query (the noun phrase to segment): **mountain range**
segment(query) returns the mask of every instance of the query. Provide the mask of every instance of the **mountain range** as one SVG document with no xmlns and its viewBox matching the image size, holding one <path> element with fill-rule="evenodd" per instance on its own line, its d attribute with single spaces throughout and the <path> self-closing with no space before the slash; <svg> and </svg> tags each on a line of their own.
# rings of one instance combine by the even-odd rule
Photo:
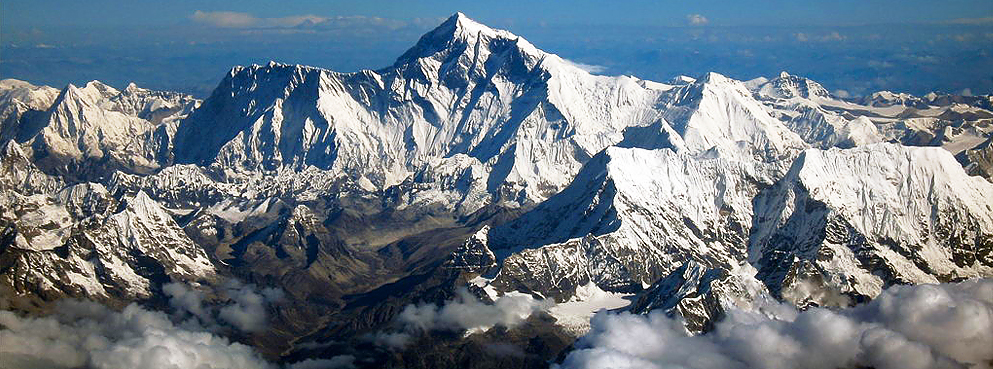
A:
<svg viewBox="0 0 993 369">
<path fill-rule="evenodd" d="M 861 98 L 840 98 L 813 80 L 788 74 L 741 82 L 715 73 L 656 82 L 629 76 L 597 76 L 506 31 L 492 29 L 458 13 L 424 36 L 390 67 L 349 73 L 276 63 L 231 68 L 207 99 L 131 86 L 119 90 L 96 81 L 59 90 L 10 79 L 0 81 L 0 274 L 1 308 L 32 314 L 46 313 L 60 298 L 90 299 L 117 308 L 136 301 L 161 310 L 174 309 L 162 288 L 178 281 L 209 296 L 220 296 L 225 281 L 235 279 L 285 291 L 286 297 L 272 313 L 269 330 L 231 336 L 279 362 L 349 354 L 362 366 L 467 366 L 461 361 L 492 342 L 507 342 L 527 353 L 478 367 L 544 367 L 589 329 L 588 317 L 601 308 L 661 312 L 682 318 L 690 331 L 706 332 L 732 308 L 746 309 L 762 297 L 802 307 L 843 307 L 872 300 L 889 286 L 993 278 L 993 96 L 912 95 L 883 91 Z M 457 334 L 417 335 L 412 346 L 382 355 L 368 335 L 394 328 L 408 306 L 451 301 L 464 289 L 488 304 L 521 294 L 557 305 L 516 326 Z M 445 365 L 412 359 L 424 351 L 452 358 Z"/>
</svg>

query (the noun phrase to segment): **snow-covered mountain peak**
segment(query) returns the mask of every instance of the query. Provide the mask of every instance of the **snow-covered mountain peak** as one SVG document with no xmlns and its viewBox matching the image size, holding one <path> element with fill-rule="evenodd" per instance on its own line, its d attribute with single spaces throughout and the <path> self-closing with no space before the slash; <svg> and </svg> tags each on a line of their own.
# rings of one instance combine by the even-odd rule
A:
<svg viewBox="0 0 993 369">
<path fill-rule="evenodd" d="M 491 54 L 513 50 L 535 61 L 546 55 L 524 39 L 508 31 L 494 29 L 473 20 L 461 13 L 456 13 L 438 27 L 422 36 L 416 44 L 397 59 L 393 67 L 400 68 L 406 65 L 417 64 L 425 64 L 424 59 L 429 59 L 443 63 L 449 63 L 453 61 L 472 61 L 485 62 Z"/>
<path fill-rule="evenodd" d="M 113 87 L 103 83 L 97 80 L 93 80 L 86 83 L 83 88 L 85 90 L 89 93 L 98 93 L 105 98 L 109 99 L 119 94 L 121 92 Z"/>
<path fill-rule="evenodd" d="M 177 163 L 213 164 L 237 170 L 271 170 L 286 166 L 296 171 L 307 165 L 346 176 L 379 189 L 400 183 L 436 158 L 450 158 L 464 153 L 486 167 L 482 179 L 491 195 L 505 184 L 514 186 L 505 193 L 517 199 L 540 200 L 565 186 L 584 162 L 604 148 L 623 140 L 623 130 L 632 126 L 646 126 L 658 121 L 657 98 L 667 86 L 640 82 L 636 78 L 593 76 L 557 56 L 540 51 L 512 33 L 491 29 L 458 14 L 427 34 L 392 67 L 351 73 L 338 73 L 317 68 L 276 64 L 232 69 L 212 95 L 178 127 L 175 144 Z M 487 175 L 497 167 L 496 175 Z"/>
<path fill-rule="evenodd" d="M 758 218 L 750 247 L 750 260 L 759 267 L 761 277 L 774 292 L 786 294 L 790 289 L 804 290 L 803 283 L 825 284 L 845 293 L 873 297 L 886 285 L 899 282 L 927 283 L 986 275 L 993 271 L 988 245 L 993 233 L 993 201 L 990 197 L 993 186 L 981 178 L 968 176 L 947 150 L 934 147 L 908 147 L 885 142 L 848 149 L 808 150 L 799 156 L 786 176 L 755 199 L 755 212 Z"/>
<path fill-rule="evenodd" d="M 65 86 L 60 92 L 51 109 L 56 111 L 58 106 L 63 106 L 68 109 L 79 110 L 83 107 L 98 108 L 109 110 L 113 110 L 113 104 L 110 100 L 120 96 L 122 92 L 97 80 L 93 80 L 80 87 L 70 83 Z"/>
<path fill-rule="evenodd" d="M 611 147 L 603 151 L 588 162 L 568 187 L 514 221 L 494 228 L 487 234 L 490 247 L 503 262 L 497 284 L 503 288 L 538 292 L 546 296 L 568 298 L 576 287 L 591 281 L 603 289 L 619 291 L 629 287 L 651 284 L 687 260 L 696 260 L 710 266 L 732 266 L 746 254 L 745 246 L 752 221 L 751 201 L 758 188 L 772 183 L 775 168 L 763 163 L 699 158 L 665 149 L 653 150 Z M 552 270 L 551 283 L 534 276 L 539 271 Z"/>
<path fill-rule="evenodd" d="M 13 79 L 4 79 L 0 81 L 0 105 L 8 105 L 15 101 L 25 105 L 31 109 L 42 111 L 48 108 L 58 96 L 60 92 L 59 90 L 48 86 L 37 86 L 24 81 Z"/>
<path fill-rule="evenodd" d="M 708 72 L 695 79 L 692 83 L 696 83 L 709 86 L 722 85 L 736 85 L 739 81 L 734 80 L 716 72 Z"/>
<path fill-rule="evenodd" d="M 807 78 L 799 76 L 791 75 L 784 70 L 778 77 L 770 80 L 757 86 L 756 90 L 759 95 L 765 98 L 788 99 L 794 98 L 815 99 L 833 99 L 831 95 L 823 86 L 816 82 Z"/>
<path fill-rule="evenodd" d="M 697 155 L 717 156 L 739 159 L 752 159 L 769 162 L 792 157 L 807 146 L 802 139 L 776 119 L 755 99 L 742 82 L 712 72 L 706 74 L 689 84 L 666 91 L 665 100 L 668 107 L 664 114 L 665 120 L 671 124 L 673 130 L 682 138 L 681 142 L 672 141 L 671 147 L 677 151 Z"/>
<path fill-rule="evenodd" d="M 860 203 L 859 199 L 847 197 L 849 193 L 860 197 L 869 196 L 874 202 L 882 198 L 885 202 L 895 204 L 910 200 L 917 196 L 925 198 L 954 194 L 960 202 L 956 207 L 975 213 L 984 218 L 979 225 L 982 230 L 993 231 L 993 202 L 989 196 L 990 184 L 981 178 L 968 176 L 949 151 L 935 147 L 909 147 L 885 143 L 860 146 L 850 150 L 806 150 L 798 159 L 794 167 L 799 169 L 798 177 L 809 189 L 820 188 L 827 192 L 811 194 L 818 196 L 830 206 L 842 207 Z M 932 212 L 931 205 L 906 203 L 905 214 L 919 211 Z M 914 230 L 917 223 L 908 221 L 904 226 L 904 231 Z M 851 211 L 865 212 L 865 209 L 852 208 Z"/>
</svg>

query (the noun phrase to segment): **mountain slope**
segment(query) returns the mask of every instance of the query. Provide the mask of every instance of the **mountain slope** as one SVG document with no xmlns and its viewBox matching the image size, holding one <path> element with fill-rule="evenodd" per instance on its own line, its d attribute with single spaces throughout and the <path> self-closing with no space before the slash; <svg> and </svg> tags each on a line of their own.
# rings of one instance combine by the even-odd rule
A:
<svg viewBox="0 0 993 369">
<path fill-rule="evenodd" d="M 862 298 L 873 298 L 884 287 L 894 283 L 930 283 L 993 275 L 993 196 L 993 185 L 982 179 L 968 176 L 949 152 L 939 148 L 913 148 L 890 144 L 876 144 L 848 150 L 806 150 L 794 163 L 788 174 L 775 185 L 758 196 L 755 201 L 755 228 L 749 249 L 750 259 L 759 269 L 759 278 L 768 285 L 773 293 L 800 301 L 817 298 L 806 295 L 807 291 L 828 289 Z"/>
<path fill-rule="evenodd" d="M 667 95 L 665 117 L 682 140 L 672 140 L 671 148 L 695 155 L 709 151 L 713 154 L 726 157 L 769 162 L 790 159 L 807 146 L 802 139 L 769 114 L 760 103 L 753 98 L 744 84 L 715 73 L 709 73 L 690 84 L 673 89 Z"/>
<path fill-rule="evenodd" d="M 38 166 L 47 172 L 82 181 L 109 176 L 114 171 L 146 174 L 159 168 L 170 157 L 172 135 L 179 120 L 191 111 L 198 102 L 191 97 L 177 93 L 153 91 L 139 88 L 131 84 L 123 92 L 96 81 L 91 81 L 81 88 L 70 84 L 58 93 L 57 97 L 44 107 L 44 112 L 23 113 L 15 124 L 5 124 L 0 136 L 14 141 L 23 146 Z M 44 96 L 35 96 L 33 101 L 40 107 Z M 11 90 L 7 95 L 13 95 L 24 88 Z M 36 91 L 34 95 L 44 94 Z"/>
<path fill-rule="evenodd" d="M 760 187 L 771 184 L 776 176 L 773 166 L 755 162 L 742 162 L 719 159 L 698 159 L 666 149 L 654 150 L 609 148 L 588 163 L 569 187 L 514 221 L 489 231 L 488 245 L 501 261 L 499 273 L 493 283 L 501 289 L 534 292 L 562 301 L 569 298 L 577 287 L 593 282 L 600 288 L 609 291 L 635 291 L 653 283 L 685 261 L 694 260 L 709 266 L 733 267 L 745 258 L 749 227 L 752 223 L 751 200 Z"/>
</svg>

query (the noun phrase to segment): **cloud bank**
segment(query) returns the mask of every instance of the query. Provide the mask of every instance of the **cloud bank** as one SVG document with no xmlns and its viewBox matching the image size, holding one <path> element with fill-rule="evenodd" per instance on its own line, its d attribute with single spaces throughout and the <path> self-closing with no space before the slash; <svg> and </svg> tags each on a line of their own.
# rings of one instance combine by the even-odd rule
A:
<svg viewBox="0 0 993 369">
<path fill-rule="evenodd" d="M 133 303 L 118 313 L 94 302 L 65 300 L 60 302 L 54 315 L 40 318 L 24 318 L 8 311 L 0 311 L 0 362 L 22 368 L 173 368 L 272 368 L 250 347 L 207 332 L 191 330 L 175 325 L 165 313 L 147 310 Z"/>
<path fill-rule="evenodd" d="M 591 332 L 577 342 L 576 349 L 562 363 L 561 368 L 798 368 L 827 369 L 862 366 L 883 369 L 894 368 L 988 368 L 993 358 L 993 279 L 984 279 L 952 284 L 891 287 L 869 303 L 838 311 L 819 308 L 773 317 L 733 310 L 711 333 L 695 336 L 688 334 L 680 322 L 658 313 L 643 315 L 598 313 L 591 322 Z"/>
<path fill-rule="evenodd" d="M 133 303 L 119 312 L 91 301 L 65 300 L 59 301 L 51 315 L 37 318 L 21 317 L 11 311 L 0 311 L 0 363 L 22 368 L 234 368 L 269 368 L 274 366 L 262 359 L 251 347 L 230 341 L 219 334 L 233 329 L 244 332 L 257 332 L 266 328 L 271 305 L 283 300 L 283 291 L 271 288 L 259 289 L 253 285 L 230 280 L 218 290 L 219 299 L 208 301 L 202 292 L 180 283 L 165 284 L 163 289 L 173 310 L 172 314 L 146 309 Z M 336 367 L 348 367 L 352 363 L 343 358 L 335 362 Z"/>
</svg>

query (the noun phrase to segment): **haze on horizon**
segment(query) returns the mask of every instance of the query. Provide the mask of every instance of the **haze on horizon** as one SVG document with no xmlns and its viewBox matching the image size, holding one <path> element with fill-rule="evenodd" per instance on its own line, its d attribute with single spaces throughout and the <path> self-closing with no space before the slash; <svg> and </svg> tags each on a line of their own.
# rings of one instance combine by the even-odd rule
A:
<svg viewBox="0 0 993 369">
<path fill-rule="evenodd" d="M 960 0 L 937 3 L 922 1 L 882 1 L 792 2 L 773 0 L 749 2 L 717 1 L 698 4 L 658 1 L 628 1 L 610 4 L 591 1 L 512 2 L 502 3 L 443 1 L 400 3 L 381 1 L 298 1 L 286 4 L 257 0 L 238 2 L 132 2 L 123 4 L 103 0 L 81 3 L 64 1 L 42 2 L 19 0 L 0 3 L 0 76 L 58 87 L 97 79 L 121 88 L 130 81 L 149 88 L 182 91 L 205 97 L 231 66 L 275 61 L 316 66 L 344 72 L 387 67 L 421 36 L 458 10 L 491 27 L 506 29 L 527 39 L 540 48 L 584 65 L 593 73 L 613 75 L 625 74 L 662 82 L 679 74 L 694 76 L 713 71 L 744 80 L 786 71 L 815 79 L 837 94 L 855 96 L 883 90 L 921 94 L 933 91 L 967 94 L 993 94 L 993 7 L 985 0 Z"/>
</svg>

